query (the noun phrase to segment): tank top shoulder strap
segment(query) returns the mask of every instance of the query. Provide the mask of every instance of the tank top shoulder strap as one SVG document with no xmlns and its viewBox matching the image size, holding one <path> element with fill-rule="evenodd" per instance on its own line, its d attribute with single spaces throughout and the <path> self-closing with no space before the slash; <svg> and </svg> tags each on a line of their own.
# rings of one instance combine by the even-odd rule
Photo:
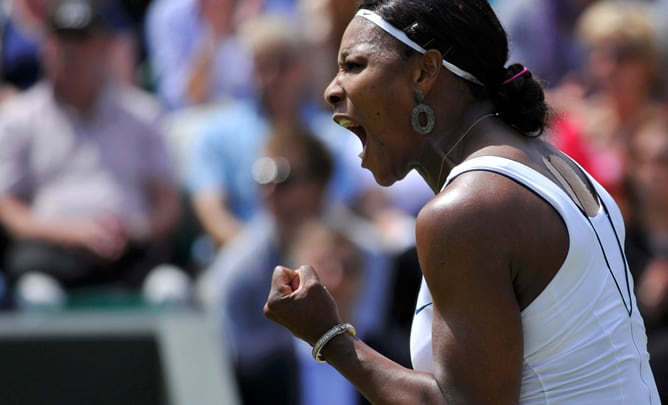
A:
<svg viewBox="0 0 668 405">
<path fill-rule="evenodd" d="M 539 172 L 524 164 L 514 160 L 497 156 L 482 156 L 467 160 L 453 168 L 449 175 L 443 188 L 444 189 L 453 181 L 462 174 L 473 171 L 488 171 L 502 175 L 515 181 L 532 191 L 542 198 L 555 208 L 565 218 L 570 217 L 575 214 L 582 215 L 582 213 L 567 193 L 552 181 Z"/>
</svg>

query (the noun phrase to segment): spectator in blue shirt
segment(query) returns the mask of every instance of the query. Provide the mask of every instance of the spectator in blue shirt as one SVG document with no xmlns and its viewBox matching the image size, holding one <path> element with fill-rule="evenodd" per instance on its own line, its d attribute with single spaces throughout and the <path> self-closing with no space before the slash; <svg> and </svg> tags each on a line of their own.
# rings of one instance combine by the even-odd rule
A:
<svg viewBox="0 0 668 405">
<path fill-rule="evenodd" d="M 260 208 L 258 191 L 252 176 L 253 164 L 263 149 L 269 133 L 277 129 L 286 130 L 308 128 L 324 141 L 335 157 L 335 172 L 330 191 L 330 203 L 350 201 L 363 189 L 373 184 L 370 175 L 362 169 L 351 148 L 359 149 L 359 143 L 353 138 L 345 136 L 342 129 L 334 124 L 329 114 L 319 109 L 307 95 L 309 83 L 303 36 L 291 20 L 283 17 L 265 15 L 247 23 L 243 35 L 253 56 L 255 88 L 258 102 L 240 101 L 223 105 L 201 123 L 199 132 L 194 134 L 193 145 L 188 161 L 186 180 L 197 216 L 209 236 L 220 246 L 229 241 Z"/>
<path fill-rule="evenodd" d="M 251 62 L 249 57 L 242 48 L 235 34 L 240 21 L 253 11 L 245 11 L 257 6 L 258 1 L 220 0 L 155 0 L 147 10 L 145 26 L 148 56 L 157 93 L 168 108 L 175 109 L 233 98 L 251 97 L 252 93 Z"/>
</svg>

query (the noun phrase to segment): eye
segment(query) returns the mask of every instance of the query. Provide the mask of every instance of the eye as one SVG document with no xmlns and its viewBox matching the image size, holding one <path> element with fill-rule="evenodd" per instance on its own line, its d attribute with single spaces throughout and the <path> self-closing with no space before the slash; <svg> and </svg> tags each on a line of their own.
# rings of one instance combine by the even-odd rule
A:
<svg viewBox="0 0 668 405">
<path fill-rule="evenodd" d="M 357 72 L 363 69 L 364 68 L 364 64 L 354 61 L 346 60 L 341 63 L 340 66 L 341 71 L 346 72 Z"/>
</svg>

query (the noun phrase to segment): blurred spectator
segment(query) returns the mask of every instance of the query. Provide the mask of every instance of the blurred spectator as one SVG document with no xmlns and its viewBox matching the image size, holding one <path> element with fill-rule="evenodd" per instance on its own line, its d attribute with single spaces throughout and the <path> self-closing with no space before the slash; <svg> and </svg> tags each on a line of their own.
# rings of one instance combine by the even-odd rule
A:
<svg viewBox="0 0 668 405">
<path fill-rule="evenodd" d="M 44 34 L 46 17 L 50 6 L 56 0 L 5 0 L 0 6 L 0 64 L 1 80 L 3 84 L 5 96 L 12 92 L 21 91 L 30 87 L 40 79 L 42 74 L 39 57 L 39 48 Z"/>
<path fill-rule="evenodd" d="M 56 4 L 60 0 L 9 0 L 2 3 L 0 7 L 0 69 L 3 86 L 0 100 L 19 91 L 26 90 L 42 78 L 42 70 L 40 54 L 45 35 L 46 23 L 48 11 L 52 5 Z M 110 40 L 109 52 L 113 54 L 108 60 L 114 75 L 122 82 L 131 84 L 140 83 L 139 71 L 140 53 L 140 41 L 128 18 L 124 8 L 119 6 L 107 11 L 109 23 L 113 25 L 116 32 Z"/>
<path fill-rule="evenodd" d="M 649 3 L 649 11 L 651 22 L 657 34 L 662 60 L 662 66 L 668 66 L 668 17 L 668 0 L 647 0 Z M 664 68 L 661 73 L 662 77 L 662 83 L 664 87 L 664 98 L 668 92 L 668 72 Z"/>
<path fill-rule="evenodd" d="M 169 110 L 211 102 L 218 102 L 230 99 L 252 97 L 251 61 L 240 45 L 237 35 L 239 24 L 249 16 L 255 14 L 261 3 L 256 0 L 174 0 L 154 0 L 147 10 L 146 19 L 146 38 L 148 55 L 155 82 L 156 91 Z"/>
<path fill-rule="evenodd" d="M 644 125 L 634 134 L 629 146 L 628 180 L 632 213 L 627 239 L 630 266 L 636 280 L 638 303 L 646 322 L 649 335 L 655 328 L 668 328 L 668 121 L 664 118 L 652 121 Z"/>
<path fill-rule="evenodd" d="M 297 12 L 297 6 L 298 0 L 261 0 L 260 2 L 262 3 L 260 9 L 262 13 L 277 14 L 282 14 L 290 16 L 294 16 Z"/>
<path fill-rule="evenodd" d="M 510 47 L 510 60 L 524 65 L 531 69 L 532 73 L 543 81 L 548 89 L 559 85 L 570 75 L 576 73 L 581 63 L 581 51 L 575 33 L 575 23 L 582 12 L 587 6 L 596 2 L 596 0 L 508 0 L 499 2 L 494 6 L 502 23 L 508 34 Z"/>
<path fill-rule="evenodd" d="M 303 22 L 310 54 L 311 68 L 314 82 L 313 95 L 318 102 L 324 102 L 323 94 L 324 90 L 338 70 L 337 61 L 339 44 L 344 31 L 349 22 L 353 17 L 357 9 L 358 1 L 354 0 L 298 0 L 299 16 Z"/>
<path fill-rule="evenodd" d="M 626 250 L 630 268 L 634 277 L 638 307 L 643 314 L 648 334 L 648 350 L 657 385 L 662 400 L 668 400 L 668 203 L 668 120 L 661 118 L 643 125 L 634 135 L 629 146 L 628 180 L 633 221 L 629 224 L 626 240 Z"/>
<path fill-rule="evenodd" d="M 581 90 L 572 92 L 570 98 L 556 106 L 560 115 L 552 134 L 554 143 L 585 166 L 593 176 L 609 190 L 618 203 L 627 222 L 630 214 L 624 183 L 624 177 L 628 147 L 632 134 L 642 125 L 663 113 L 663 103 L 656 93 L 659 81 L 660 63 L 656 35 L 649 22 L 646 10 L 641 4 L 600 0 L 585 10 L 577 24 L 578 39 L 586 51 L 583 73 L 584 82 Z"/>
<path fill-rule="evenodd" d="M 346 321 L 355 319 L 360 296 L 363 290 L 364 274 L 363 256 L 361 250 L 342 233 L 323 222 L 312 221 L 300 227 L 290 247 L 286 265 L 294 268 L 306 263 L 313 265 L 322 282 L 336 302 L 341 318 Z M 299 387 L 299 404 L 339 405 L 368 404 L 356 390 L 352 384 L 348 381 L 330 365 L 319 364 L 313 360 L 310 345 L 302 340 L 293 337 L 299 379 L 290 383 Z"/>
<path fill-rule="evenodd" d="M 260 199 L 252 174 L 253 163 L 264 147 L 270 132 L 309 129 L 325 142 L 335 156 L 335 174 L 331 184 L 330 203 L 350 201 L 365 187 L 371 187 L 372 181 L 370 174 L 362 169 L 356 156 L 359 146 L 357 139 L 332 121 L 331 116 L 314 106 L 307 94 L 309 85 L 308 74 L 309 60 L 300 28 L 289 19 L 271 15 L 263 15 L 249 21 L 244 27 L 242 36 L 251 52 L 254 62 L 254 79 L 258 103 L 246 102 L 228 103 L 215 110 L 202 120 L 200 131 L 194 136 L 192 153 L 187 159 L 189 167 L 187 180 L 196 214 L 211 239 L 220 247 L 237 234 L 242 227 L 260 208 Z"/>
<path fill-rule="evenodd" d="M 173 167 L 154 122 L 133 111 L 137 103 L 126 104 L 134 95 L 127 85 L 117 85 L 108 67 L 113 27 L 107 8 L 115 4 L 82 0 L 66 0 L 59 3 L 50 15 L 48 32 L 42 57 L 46 80 L 4 105 L 0 122 L 0 138 L 3 145 L 0 156 L 0 219 L 13 240 L 6 258 L 5 268 L 13 281 L 39 273 L 50 277 L 67 290 L 97 284 L 137 287 L 149 270 L 169 257 L 169 252 L 163 249 L 179 218 L 180 205 L 173 177 Z"/>
<path fill-rule="evenodd" d="M 331 156 L 321 143 L 309 133 L 288 133 L 274 135 L 268 147 L 266 156 L 255 155 L 262 166 L 257 175 L 262 184 L 254 183 L 254 187 L 260 187 L 268 210 L 262 215 L 258 215 L 236 237 L 223 247 L 215 261 L 202 275 L 199 282 L 200 299 L 207 308 L 212 310 L 217 319 L 223 313 L 226 322 L 236 327 L 224 327 L 223 332 L 228 336 L 227 340 L 238 356 L 245 352 L 251 355 L 265 345 L 263 333 L 256 333 L 259 327 L 275 331 L 277 336 L 283 336 L 291 341 L 290 335 L 286 334 L 265 319 L 261 312 L 274 266 L 283 261 L 292 237 L 302 223 L 323 214 L 326 196 L 325 191 L 333 170 Z M 253 343 L 254 336 L 260 336 L 261 341 Z"/>
<path fill-rule="evenodd" d="M 306 234 L 300 231 L 309 221 L 326 220 L 351 233 L 348 218 L 327 210 L 327 184 L 333 173 L 333 163 L 331 155 L 322 142 L 308 132 L 293 131 L 285 132 L 281 130 L 272 135 L 267 146 L 266 155 L 259 158 L 256 167 L 256 177 L 262 192 L 266 213 L 255 217 L 240 234 L 223 248 L 216 260 L 199 281 L 201 298 L 205 306 L 220 325 L 220 330 L 235 363 L 244 403 L 299 404 L 310 384 L 298 383 L 304 374 L 294 337 L 264 317 L 262 311 L 274 267 L 278 264 L 295 265 L 299 260 L 314 259 L 323 267 L 323 276 L 329 283 L 335 297 L 342 300 L 342 316 L 349 317 L 358 327 L 358 332 L 364 334 L 376 327 L 370 320 L 381 318 L 380 305 L 368 301 L 369 295 L 357 303 L 359 291 L 368 292 L 369 288 L 382 289 L 383 281 L 377 279 L 385 270 L 382 259 L 377 252 L 350 241 L 344 243 L 341 235 L 331 239 L 311 228 Z M 339 379 L 331 380 L 333 386 L 343 385 L 346 391 L 335 393 L 332 398 L 340 402 L 346 396 L 357 395 Z M 362 314 L 359 307 L 371 312 L 370 316 Z M 362 278 L 360 265 L 367 270 Z M 313 374 L 303 378 L 319 378 Z M 357 236 L 372 238 L 369 234 Z"/>
</svg>

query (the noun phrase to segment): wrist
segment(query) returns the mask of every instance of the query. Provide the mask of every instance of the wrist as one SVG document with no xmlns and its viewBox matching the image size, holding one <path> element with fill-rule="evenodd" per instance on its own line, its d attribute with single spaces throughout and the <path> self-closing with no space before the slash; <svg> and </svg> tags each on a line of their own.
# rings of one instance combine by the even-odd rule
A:
<svg viewBox="0 0 668 405">
<path fill-rule="evenodd" d="M 321 363 L 325 362 L 321 354 L 321 352 L 325 346 L 333 339 L 338 336 L 343 334 L 348 333 L 355 337 L 356 333 L 356 330 L 351 324 L 347 323 L 341 323 L 336 325 L 331 328 L 320 337 L 313 346 L 312 353 L 313 358 L 318 362 Z"/>
</svg>

